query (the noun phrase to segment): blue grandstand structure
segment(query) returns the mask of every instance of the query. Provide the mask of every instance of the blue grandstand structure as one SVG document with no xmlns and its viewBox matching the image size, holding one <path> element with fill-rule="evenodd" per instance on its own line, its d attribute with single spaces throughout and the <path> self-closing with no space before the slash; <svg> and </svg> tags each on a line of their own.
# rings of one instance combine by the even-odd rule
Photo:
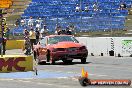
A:
<svg viewBox="0 0 132 88">
<path fill-rule="evenodd" d="M 24 12 L 24 14 L 22 14 L 21 19 L 26 20 L 26 24 L 23 27 L 27 27 L 28 18 L 33 17 L 33 21 L 34 20 L 36 20 L 39 18 L 41 18 L 41 27 L 42 29 L 43 25 L 47 25 L 47 27 L 49 30 L 50 31 L 55 31 L 55 29 L 56 25 L 60 25 L 64 29 L 69 25 L 73 25 L 80 31 L 103 31 L 118 30 L 122 30 L 125 28 L 125 24 L 126 18 L 128 15 L 128 7 L 129 9 L 132 5 L 132 0 L 32 0 L 32 1 Z M 126 4 L 126 8 L 124 9 L 120 9 L 121 2 Z M 81 10 L 77 12 L 76 9 L 77 4 L 79 5 Z M 85 11 L 85 7 L 88 6 L 88 11 Z M 94 5 L 96 2 L 96 6 L 97 10 L 95 10 Z M 22 26 L 20 26 L 20 29 L 23 29 Z M 35 24 L 33 27 L 36 25 L 34 21 L 34 25 Z"/>
</svg>

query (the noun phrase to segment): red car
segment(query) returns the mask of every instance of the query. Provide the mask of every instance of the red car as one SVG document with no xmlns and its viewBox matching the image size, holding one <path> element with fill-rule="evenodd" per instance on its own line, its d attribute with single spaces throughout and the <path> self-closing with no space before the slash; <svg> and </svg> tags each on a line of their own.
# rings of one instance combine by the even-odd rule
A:
<svg viewBox="0 0 132 88">
<path fill-rule="evenodd" d="M 45 62 L 50 62 L 51 64 L 55 64 L 55 61 L 61 60 L 65 63 L 72 63 L 73 59 L 80 59 L 81 61 L 81 63 L 86 63 L 86 60 L 88 55 L 88 51 L 86 47 L 86 46 L 83 45 L 78 42 L 73 36 L 69 35 L 49 35 L 51 36 L 47 36 L 40 40 L 37 45 L 34 45 L 34 56 L 36 60 L 39 63 L 44 61 Z"/>
</svg>

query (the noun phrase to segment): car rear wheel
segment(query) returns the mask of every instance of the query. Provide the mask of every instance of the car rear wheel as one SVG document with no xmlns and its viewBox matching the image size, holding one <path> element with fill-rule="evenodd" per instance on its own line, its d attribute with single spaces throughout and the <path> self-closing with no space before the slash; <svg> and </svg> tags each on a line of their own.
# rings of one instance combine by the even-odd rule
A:
<svg viewBox="0 0 132 88">
<path fill-rule="evenodd" d="M 47 62 L 50 62 L 51 65 L 54 65 L 55 63 L 55 61 L 51 58 L 49 49 L 47 55 Z"/>
<path fill-rule="evenodd" d="M 86 62 L 86 58 L 82 58 L 81 61 L 82 64 L 85 64 Z"/>
</svg>

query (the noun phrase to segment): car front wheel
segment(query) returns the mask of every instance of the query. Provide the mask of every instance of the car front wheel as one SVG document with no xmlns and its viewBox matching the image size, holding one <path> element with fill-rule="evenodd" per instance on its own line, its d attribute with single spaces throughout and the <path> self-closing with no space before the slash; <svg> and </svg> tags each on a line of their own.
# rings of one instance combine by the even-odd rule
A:
<svg viewBox="0 0 132 88">
<path fill-rule="evenodd" d="M 86 58 L 82 58 L 81 61 L 82 64 L 85 64 L 86 62 Z"/>
<path fill-rule="evenodd" d="M 50 62 L 51 65 L 54 65 L 55 63 L 55 61 L 51 59 Z"/>
</svg>

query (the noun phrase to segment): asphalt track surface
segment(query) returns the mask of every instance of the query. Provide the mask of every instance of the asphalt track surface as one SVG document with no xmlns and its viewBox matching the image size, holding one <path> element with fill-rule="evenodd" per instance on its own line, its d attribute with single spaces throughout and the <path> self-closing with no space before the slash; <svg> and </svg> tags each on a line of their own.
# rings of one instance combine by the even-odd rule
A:
<svg viewBox="0 0 132 88">
<path fill-rule="evenodd" d="M 128 79 L 132 80 L 132 57 L 112 57 L 106 56 L 108 57 L 94 56 L 95 57 L 89 56 L 86 64 L 82 64 L 81 65 L 80 60 L 75 60 L 74 59 L 73 64 L 67 65 L 62 63 L 61 61 L 55 63 L 57 64 L 53 65 L 50 65 L 49 63 L 37 66 L 38 71 L 38 75 L 35 75 L 35 72 L 26 72 L 8 73 L 0 73 L 0 88 L 82 88 L 78 81 L 78 77 L 81 76 L 81 70 L 83 66 L 86 72 L 87 71 L 88 71 L 90 80 L 91 79 Z M 85 88 L 132 88 L 132 86 L 88 86 Z M 7 54 L 21 54 L 24 53 L 20 50 L 9 50 L 8 49 Z"/>
</svg>

